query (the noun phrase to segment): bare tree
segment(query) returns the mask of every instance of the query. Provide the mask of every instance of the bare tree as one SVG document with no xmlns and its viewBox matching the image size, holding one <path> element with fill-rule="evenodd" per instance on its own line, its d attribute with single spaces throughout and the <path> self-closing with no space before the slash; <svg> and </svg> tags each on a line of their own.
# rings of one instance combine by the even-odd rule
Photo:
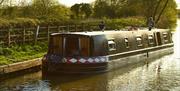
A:
<svg viewBox="0 0 180 91">
<path fill-rule="evenodd" d="M 169 0 L 166 0 L 166 1 L 162 9 L 159 14 L 157 20 L 156 18 L 155 24 L 156 22 L 157 24 L 160 19 L 164 11 L 168 4 Z"/>
<path fill-rule="evenodd" d="M 155 20 L 158 9 L 162 1 L 163 0 L 159 0 L 155 8 L 153 15 L 153 19 Z"/>
<path fill-rule="evenodd" d="M 0 3 L 0 5 L 5 1 L 3 0 L 1 0 Z"/>
</svg>

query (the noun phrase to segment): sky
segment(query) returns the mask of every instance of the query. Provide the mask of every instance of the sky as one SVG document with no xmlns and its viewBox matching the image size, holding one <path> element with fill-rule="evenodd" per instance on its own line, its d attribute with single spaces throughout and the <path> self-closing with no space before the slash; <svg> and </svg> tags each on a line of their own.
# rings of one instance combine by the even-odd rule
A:
<svg viewBox="0 0 180 91">
<path fill-rule="evenodd" d="M 60 3 L 64 5 L 69 6 L 69 7 L 75 4 L 76 3 L 90 3 L 96 1 L 94 0 L 59 0 Z M 180 9 L 180 0 L 176 0 L 178 7 L 176 8 Z"/>
<path fill-rule="evenodd" d="M 59 0 L 60 3 L 64 5 L 69 6 L 69 7 L 75 4 L 76 3 L 90 3 L 96 1 L 94 0 Z"/>
<path fill-rule="evenodd" d="M 180 0 L 176 0 L 178 8 L 177 6 L 177 8 L 180 9 Z"/>
</svg>

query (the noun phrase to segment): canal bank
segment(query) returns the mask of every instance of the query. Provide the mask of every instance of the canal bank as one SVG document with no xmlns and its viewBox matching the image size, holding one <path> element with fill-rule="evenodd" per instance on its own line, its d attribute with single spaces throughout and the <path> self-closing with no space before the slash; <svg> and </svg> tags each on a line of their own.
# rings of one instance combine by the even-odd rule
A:
<svg viewBox="0 0 180 91">
<path fill-rule="evenodd" d="M 34 59 L 21 62 L 11 64 L 0 66 L 0 76 L 3 75 L 12 73 L 24 70 L 36 67 L 40 67 L 42 62 L 41 63 L 41 58 L 38 58 Z"/>
</svg>

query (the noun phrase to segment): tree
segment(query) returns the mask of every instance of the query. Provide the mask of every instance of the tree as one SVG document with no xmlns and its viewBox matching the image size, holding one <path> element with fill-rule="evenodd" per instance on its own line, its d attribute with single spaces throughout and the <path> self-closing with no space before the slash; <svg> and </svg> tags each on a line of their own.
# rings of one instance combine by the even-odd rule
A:
<svg viewBox="0 0 180 91">
<path fill-rule="evenodd" d="M 171 8 L 170 5 L 171 4 L 173 4 L 175 7 L 176 5 L 174 0 L 142 0 L 143 4 L 140 6 L 145 8 L 144 11 L 145 16 L 147 19 L 147 21 L 149 17 L 153 17 L 154 20 L 156 25 L 158 25 L 159 21 L 161 20 L 161 16 L 162 16 L 166 15 L 164 14 L 166 11 L 166 9 Z"/>
<path fill-rule="evenodd" d="M 81 3 L 81 6 L 80 11 L 84 13 L 86 18 L 89 18 L 92 13 L 92 8 L 90 4 L 85 3 Z"/>
<path fill-rule="evenodd" d="M 162 16 L 162 14 L 167 6 L 169 1 L 170 0 L 166 0 L 166 1 L 162 9 L 159 14 L 157 19 L 156 19 L 155 23 L 159 23 L 157 22 L 159 21 L 161 16 Z M 154 15 L 154 17 L 155 17 L 155 16 Z"/>
<path fill-rule="evenodd" d="M 51 7 L 58 4 L 58 0 L 33 0 L 33 5 L 32 3 L 34 14 L 34 15 L 39 16 L 45 16 L 45 17 L 49 15 L 50 13 L 51 15 Z"/>
<path fill-rule="evenodd" d="M 4 1 L 5 0 L 0 0 L 0 6 Z"/>
<path fill-rule="evenodd" d="M 108 9 L 109 6 L 105 0 L 96 0 L 94 7 L 93 11 L 94 9 L 94 16 L 98 18 L 107 17 L 107 13 Z"/>
<path fill-rule="evenodd" d="M 74 13 L 76 18 L 79 18 L 80 10 L 81 5 L 80 4 L 76 4 L 71 7 L 71 11 Z"/>
<path fill-rule="evenodd" d="M 95 1 L 94 10 L 94 16 L 100 18 L 105 17 L 112 18 L 116 18 L 121 17 L 119 16 L 120 14 L 119 10 L 120 12 L 122 8 L 127 2 L 127 0 L 97 0 Z M 128 8 L 127 6 L 126 8 Z"/>
</svg>

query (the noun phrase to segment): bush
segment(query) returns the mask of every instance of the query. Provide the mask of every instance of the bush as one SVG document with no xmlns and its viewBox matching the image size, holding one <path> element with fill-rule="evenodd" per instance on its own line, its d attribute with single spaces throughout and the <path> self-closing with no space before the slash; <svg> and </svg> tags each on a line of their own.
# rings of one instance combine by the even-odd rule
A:
<svg viewBox="0 0 180 91">
<path fill-rule="evenodd" d="M 40 21 L 37 19 L 24 18 L 20 18 L 10 19 L 12 20 L 8 19 L 1 19 L 0 17 L 0 28 L 6 28 L 11 26 L 12 27 L 31 27 L 36 26 L 40 24 Z"/>
<path fill-rule="evenodd" d="M 12 54 L 13 52 L 13 50 L 9 48 L 3 48 L 3 55 L 8 56 Z"/>
<path fill-rule="evenodd" d="M 157 25 L 158 28 L 165 28 L 174 29 L 176 26 L 177 18 L 176 14 L 177 16 L 177 11 L 172 9 L 167 9 L 166 12 L 165 11 L 163 16 L 161 16 L 161 18 Z"/>
<path fill-rule="evenodd" d="M 40 23 L 39 20 L 35 19 L 25 18 L 16 18 L 12 20 L 9 20 L 11 26 L 16 27 L 25 27 L 36 26 Z"/>
<path fill-rule="evenodd" d="M 4 48 L 0 47 L 0 55 L 3 55 L 3 49 Z"/>
<path fill-rule="evenodd" d="M 94 25 L 98 26 L 98 24 L 102 21 L 106 22 L 105 23 L 106 29 L 122 29 L 127 27 L 128 26 L 141 27 L 145 27 L 146 25 L 146 23 L 145 18 L 141 17 L 128 17 L 126 18 L 112 19 L 101 19 L 103 20 L 97 19 L 85 20 L 81 20 L 71 21 L 71 23 L 73 23 L 78 24 L 76 23 L 80 24 L 84 23 L 85 25 L 89 24 L 90 25 Z"/>
<path fill-rule="evenodd" d="M 126 18 L 114 19 L 107 19 L 104 21 L 108 24 L 106 25 L 112 29 L 120 29 L 124 28 L 128 26 L 141 27 L 145 27 L 146 26 L 145 19 L 141 17 L 130 17 Z"/>
<path fill-rule="evenodd" d="M 13 46 L 10 48 L 6 48 L 0 47 L 0 65 L 2 65 L 12 63 L 26 60 L 36 58 L 42 57 L 47 51 L 47 42 L 41 43 L 38 42 L 36 45 L 31 44 L 27 45 L 28 44 L 22 45 L 17 45 Z"/>
<path fill-rule="evenodd" d="M 10 24 L 8 20 L 0 18 L 0 28 L 5 28 L 10 26 Z"/>
</svg>

